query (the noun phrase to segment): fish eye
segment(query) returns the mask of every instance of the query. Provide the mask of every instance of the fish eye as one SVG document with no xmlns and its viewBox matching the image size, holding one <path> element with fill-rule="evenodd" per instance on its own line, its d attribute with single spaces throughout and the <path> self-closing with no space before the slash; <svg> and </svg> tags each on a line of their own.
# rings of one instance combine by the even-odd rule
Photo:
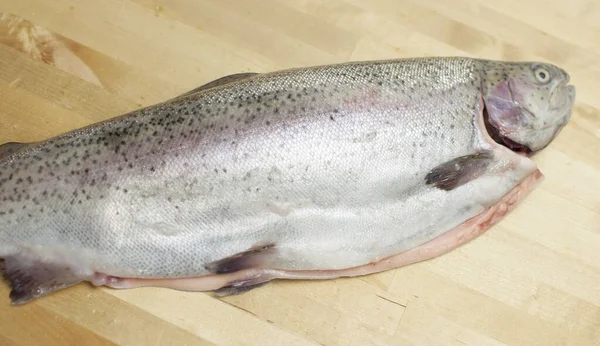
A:
<svg viewBox="0 0 600 346">
<path fill-rule="evenodd" d="M 534 68 L 533 72 L 537 81 L 544 84 L 549 82 L 550 80 L 550 72 L 546 69 L 542 67 L 538 67 Z"/>
</svg>

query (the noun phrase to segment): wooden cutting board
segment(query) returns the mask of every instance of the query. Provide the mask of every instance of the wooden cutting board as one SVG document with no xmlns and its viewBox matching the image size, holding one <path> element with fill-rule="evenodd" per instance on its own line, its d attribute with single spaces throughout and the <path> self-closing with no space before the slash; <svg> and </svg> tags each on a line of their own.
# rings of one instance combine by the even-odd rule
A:
<svg viewBox="0 0 600 346">
<path fill-rule="evenodd" d="M 319 1 L 315 0 L 101 0 L 2 0 L 0 10 L 0 142 L 39 140 L 147 105 L 157 103 L 227 74 L 360 60 L 418 56 L 455 55 L 514 60 L 540 60 L 558 64 L 570 72 L 578 93 L 573 119 L 553 144 L 535 159 L 547 179 L 514 213 L 480 238 L 440 258 L 385 273 L 358 278 L 316 282 L 276 282 L 243 295 L 218 299 L 206 293 L 188 293 L 152 288 L 118 291 L 81 284 L 20 307 L 10 307 L 7 284 L 0 285 L 0 345 L 352 345 L 565 345 L 600 345 L 600 44 L 600 3 L 590 0 L 558 1 L 376 0 Z"/>
</svg>

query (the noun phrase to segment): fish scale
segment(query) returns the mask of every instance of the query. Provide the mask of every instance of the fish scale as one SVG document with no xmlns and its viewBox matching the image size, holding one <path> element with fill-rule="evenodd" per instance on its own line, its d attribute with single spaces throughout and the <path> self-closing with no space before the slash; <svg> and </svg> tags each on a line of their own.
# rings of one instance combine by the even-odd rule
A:
<svg viewBox="0 0 600 346">
<path fill-rule="evenodd" d="M 548 144 L 548 136 L 531 121 L 515 125 L 517 104 L 505 98 L 508 89 L 530 105 L 540 106 L 537 116 L 556 126 L 554 137 L 569 118 L 575 91 L 565 85 L 568 75 L 557 67 L 543 65 L 555 78 L 553 84 L 534 87 L 538 63 L 497 62 L 458 57 L 439 57 L 357 62 L 256 74 L 240 74 L 220 79 L 168 101 L 35 143 L 2 146 L 0 164 L 0 257 L 7 258 L 9 282 L 17 267 L 20 273 L 34 272 L 33 268 L 62 266 L 55 276 L 77 281 L 95 281 L 112 285 L 122 279 L 166 279 L 214 277 L 214 263 L 224 263 L 241 275 L 252 268 L 251 288 L 262 270 L 326 272 L 358 267 L 414 249 L 445 234 L 496 205 L 537 169 L 531 160 L 506 148 L 517 143 L 502 126 L 521 126 L 527 136 Z M 33 274 L 26 281 L 43 288 L 38 295 L 13 287 L 17 300 L 28 300 L 55 289 Z M 493 124 L 495 143 L 488 133 L 488 117 Z M 509 76 L 519 82 L 506 85 Z M 552 110 L 543 106 L 555 101 Z"/>
</svg>

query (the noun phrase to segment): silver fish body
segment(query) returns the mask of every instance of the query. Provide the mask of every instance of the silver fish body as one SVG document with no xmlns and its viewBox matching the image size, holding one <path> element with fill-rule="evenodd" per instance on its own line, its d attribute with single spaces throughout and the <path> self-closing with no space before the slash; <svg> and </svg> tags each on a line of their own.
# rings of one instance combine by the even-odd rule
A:
<svg viewBox="0 0 600 346">
<path fill-rule="evenodd" d="M 330 271 L 362 266 L 415 248 L 455 228 L 493 206 L 538 168 L 526 155 L 519 155 L 498 142 L 509 137 L 496 133 L 494 140 L 486 129 L 486 93 L 494 93 L 494 129 L 502 133 L 502 102 L 511 102 L 494 89 L 509 77 L 529 73 L 524 63 L 506 63 L 456 57 L 357 62 L 241 76 L 194 91 L 177 98 L 47 140 L 11 148 L 0 161 L 0 255 L 9 265 L 28 268 L 58 263 L 69 268 L 70 283 L 91 279 L 100 273 L 109 277 L 153 279 L 197 277 L 256 267 L 293 271 Z M 569 75 L 550 65 L 546 67 L 558 82 L 552 85 L 554 113 L 540 114 L 555 136 L 569 119 L 575 88 L 565 85 Z M 266 244 L 264 256 L 249 258 L 244 267 L 215 270 L 212 264 Z M 441 175 L 462 181 L 446 187 L 435 171 L 438 167 Z"/>
</svg>

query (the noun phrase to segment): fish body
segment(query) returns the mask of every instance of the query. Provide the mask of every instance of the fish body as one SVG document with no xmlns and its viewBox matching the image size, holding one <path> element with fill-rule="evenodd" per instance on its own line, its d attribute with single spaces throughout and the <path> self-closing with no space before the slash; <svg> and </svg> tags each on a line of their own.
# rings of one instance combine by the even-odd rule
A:
<svg viewBox="0 0 600 346">
<path fill-rule="evenodd" d="M 26 302 L 60 288 L 86 280 L 114 287 L 139 287 L 153 282 L 160 286 L 196 290 L 237 287 L 234 293 L 297 271 L 308 278 L 336 277 L 338 272 L 378 262 L 423 246 L 495 207 L 517 187 L 539 171 L 529 156 L 547 146 L 569 119 L 575 95 L 566 72 L 549 64 L 493 61 L 456 57 L 357 62 L 302 68 L 259 74 L 242 74 L 220 80 L 170 100 L 40 142 L 25 144 L 11 143 L 0 150 L 0 257 L 5 259 L 5 276 L 13 286 L 12 303 Z M 197 284 L 185 287 L 168 283 L 188 278 Z M 227 277 L 235 278 L 204 285 L 208 278 Z"/>
</svg>

